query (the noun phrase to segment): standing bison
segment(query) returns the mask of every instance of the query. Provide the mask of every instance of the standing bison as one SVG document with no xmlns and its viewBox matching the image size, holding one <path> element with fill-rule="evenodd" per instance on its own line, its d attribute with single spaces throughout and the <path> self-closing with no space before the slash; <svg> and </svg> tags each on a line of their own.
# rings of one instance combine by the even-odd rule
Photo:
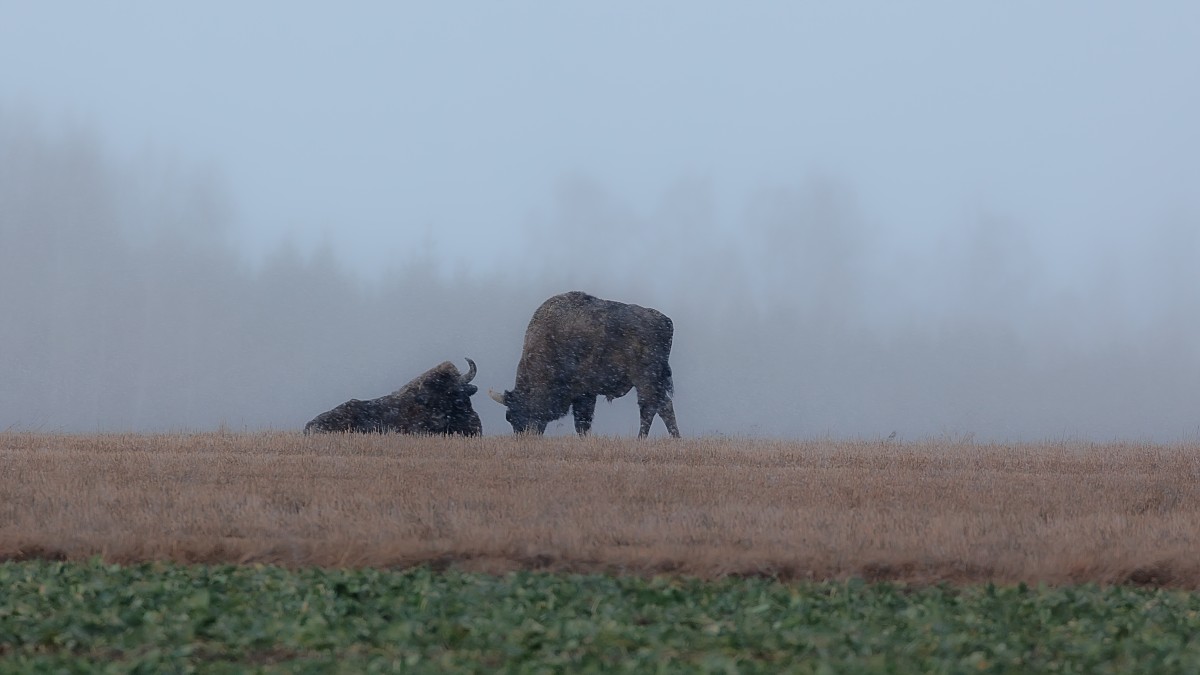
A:
<svg viewBox="0 0 1200 675">
<path fill-rule="evenodd" d="M 480 419 L 472 407 L 470 396 L 477 392 L 477 386 L 470 384 L 477 371 L 475 363 L 468 358 L 469 369 L 464 377 L 449 360 L 432 368 L 389 395 L 366 401 L 353 399 L 317 416 L 305 426 L 304 433 L 331 432 L 442 434 L 480 435 L 482 431 Z"/>
<path fill-rule="evenodd" d="M 516 433 L 531 431 L 543 434 L 547 424 L 573 410 L 576 432 L 585 436 L 591 427 L 597 396 L 606 396 L 610 401 L 636 388 L 640 415 L 639 437 L 647 436 L 656 413 L 662 418 L 672 436 L 679 437 L 671 396 L 673 390 L 672 373 L 668 361 L 673 339 L 673 322 L 658 310 L 597 298 L 579 291 L 552 296 L 535 311 L 528 326 L 513 390 L 488 394 L 507 408 L 506 417 Z"/>
</svg>

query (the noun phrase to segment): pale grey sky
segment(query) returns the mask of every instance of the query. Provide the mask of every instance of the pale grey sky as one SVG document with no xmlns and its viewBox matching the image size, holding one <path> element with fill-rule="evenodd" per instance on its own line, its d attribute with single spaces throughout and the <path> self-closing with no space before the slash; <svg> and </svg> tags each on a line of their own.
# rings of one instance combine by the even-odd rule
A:
<svg viewBox="0 0 1200 675">
<path fill-rule="evenodd" d="M 636 210 L 647 211 L 678 180 L 705 181 L 720 225 L 735 229 L 753 191 L 825 176 L 852 190 L 858 210 L 899 246 L 926 247 L 965 220 L 984 213 L 1019 223 L 1050 256 L 1089 258 L 1097 245 L 1120 249 L 1136 238 L 1145 220 L 1198 217 L 1200 175 L 1200 5 L 1193 2 L 924 2 L 393 3 L 377 2 L 36 3 L 0 0 L 0 106 L 27 111 L 55 125 L 65 120 L 94 128 L 118 155 L 167 154 L 206 167 L 225 183 L 234 203 L 234 235 L 252 254 L 272 248 L 290 231 L 302 247 L 331 232 L 343 261 L 369 272 L 418 245 L 429 230 L 443 255 L 484 265 L 519 253 L 513 234 L 550 209 L 555 187 L 566 176 L 586 176 Z"/>
</svg>

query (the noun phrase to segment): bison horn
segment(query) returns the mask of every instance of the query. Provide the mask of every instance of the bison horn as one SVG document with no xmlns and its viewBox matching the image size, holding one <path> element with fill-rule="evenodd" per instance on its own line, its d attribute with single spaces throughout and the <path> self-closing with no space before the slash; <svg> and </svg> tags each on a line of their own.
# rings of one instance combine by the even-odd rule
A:
<svg viewBox="0 0 1200 675">
<path fill-rule="evenodd" d="M 502 405 L 508 406 L 507 405 L 505 398 L 502 394 L 498 393 L 491 389 L 488 389 L 488 394 L 491 398 Z"/>
<path fill-rule="evenodd" d="M 476 374 L 477 370 L 475 362 L 469 358 L 464 357 L 469 365 L 469 369 L 465 376 L 464 376 L 462 380 L 462 384 L 466 384 L 472 381 Z"/>
</svg>

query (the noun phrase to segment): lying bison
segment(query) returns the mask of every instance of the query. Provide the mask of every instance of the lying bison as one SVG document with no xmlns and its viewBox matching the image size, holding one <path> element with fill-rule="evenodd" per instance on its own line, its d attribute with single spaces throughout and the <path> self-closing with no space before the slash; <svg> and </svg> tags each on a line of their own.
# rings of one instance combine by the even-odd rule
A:
<svg viewBox="0 0 1200 675">
<path fill-rule="evenodd" d="M 513 390 L 488 394 L 507 408 L 506 417 L 516 432 L 535 431 L 541 435 L 549 422 L 573 410 L 576 432 L 585 436 L 591 427 L 597 396 L 606 396 L 610 401 L 636 388 L 640 415 L 640 437 L 647 436 L 656 413 L 662 418 L 672 436 L 679 437 L 672 401 L 672 373 L 668 361 L 673 339 L 673 322 L 658 310 L 598 298 L 578 291 L 552 296 L 536 310 L 528 326 Z"/>
<path fill-rule="evenodd" d="M 477 392 L 477 386 L 470 384 L 477 371 L 475 363 L 468 358 L 469 369 L 465 376 L 449 361 L 432 368 L 389 395 L 366 401 L 353 399 L 317 416 L 305 426 L 304 433 L 329 432 L 390 432 L 420 434 L 460 434 L 468 436 L 480 435 L 482 431 L 480 419 L 472 407 L 470 396 Z"/>
</svg>

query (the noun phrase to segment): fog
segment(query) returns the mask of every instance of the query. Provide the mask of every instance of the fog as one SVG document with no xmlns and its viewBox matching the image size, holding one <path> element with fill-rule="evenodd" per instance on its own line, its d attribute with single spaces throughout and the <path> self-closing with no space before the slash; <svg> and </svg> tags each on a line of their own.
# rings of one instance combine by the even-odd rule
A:
<svg viewBox="0 0 1200 675">
<path fill-rule="evenodd" d="M 314 250 L 282 239 L 266 257 L 249 256 L 237 246 L 237 190 L 211 171 L 172 154 L 117 155 L 106 146 L 103 131 L 83 125 L 52 125 L 9 111 L 0 116 L 0 429 L 62 432 L 299 429 L 313 416 L 350 398 L 380 397 L 440 361 L 473 358 L 479 365 L 475 403 L 487 434 L 511 433 L 500 408 L 484 392 L 512 387 L 525 326 L 537 305 L 552 294 L 573 289 L 657 308 L 675 320 L 675 406 L 684 434 L 811 438 L 973 438 L 977 440 L 1118 439 L 1173 441 L 1200 436 L 1200 279 L 1198 214 L 1147 204 L 1134 238 L 1050 229 L 996 209 L 968 210 L 912 240 L 882 215 L 865 210 L 851 178 L 815 173 L 795 182 L 758 185 L 724 208 L 710 180 L 685 175 L 664 186 L 648 208 L 585 173 L 563 174 L 509 236 L 516 254 L 499 265 L 474 267 L 477 245 L 465 240 L 456 251 L 418 234 L 382 275 L 362 275 L 340 258 L 336 232 Z M 633 436 L 638 428 L 633 395 L 597 407 L 595 432 Z M 551 424 L 549 434 L 572 433 L 570 417 Z"/>
</svg>

